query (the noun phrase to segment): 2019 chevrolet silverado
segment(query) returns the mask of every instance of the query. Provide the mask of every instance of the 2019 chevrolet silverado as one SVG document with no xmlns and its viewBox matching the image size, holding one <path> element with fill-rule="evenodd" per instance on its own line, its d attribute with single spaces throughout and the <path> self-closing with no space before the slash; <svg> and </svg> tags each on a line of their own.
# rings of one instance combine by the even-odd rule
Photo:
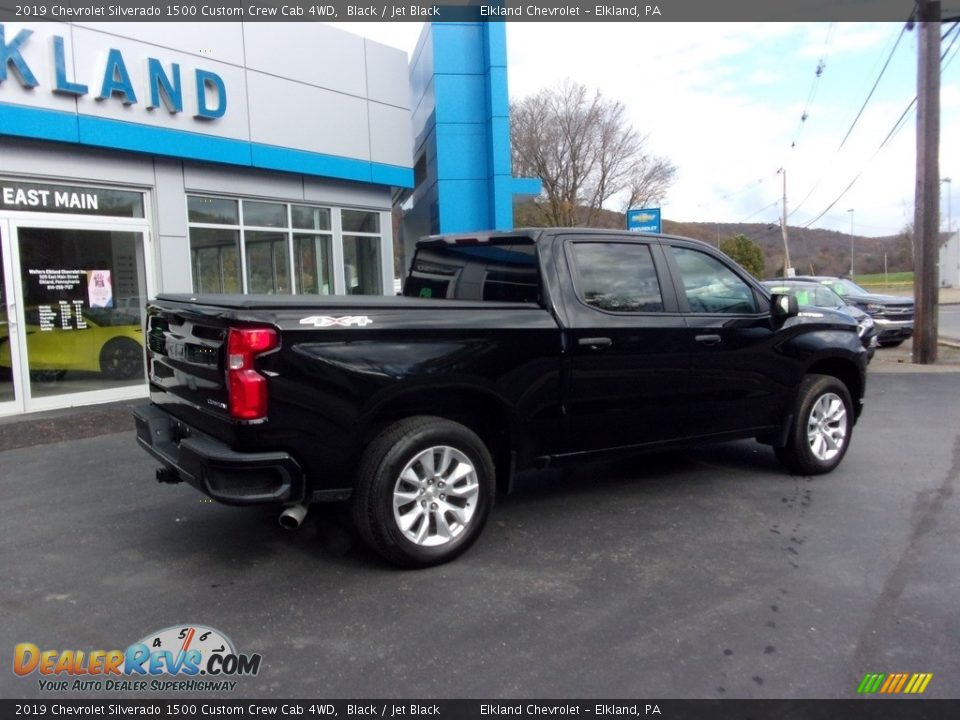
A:
<svg viewBox="0 0 960 720">
<path fill-rule="evenodd" d="M 853 319 L 826 309 L 804 313 L 791 296 L 772 294 L 726 256 L 700 242 L 676 237 L 581 229 L 539 229 L 432 237 L 419 242 L 401 297 L 336 296 L 161 295 L 149 305 L 146 330 L 151 403 L 135 410 L 138 440 L 161 464 L 156 477 L 165 482 L 186 481 L 215 500 L 230 504 L 275 503 L 284 526 L 297 527 L 313 502 L 349 501 L 358 531 L 372 548 L 393 563 L 410 568 L 454 559 L 475 541 L 489 516 L 497 488 L 508 491 L 516 471 L 582 461 L 603 455 L 752 437 L 771 445 L 788 470 L 808 475 L 831 472 L 845 456 L 863 402 L 867 359 Z"/>
</svg>

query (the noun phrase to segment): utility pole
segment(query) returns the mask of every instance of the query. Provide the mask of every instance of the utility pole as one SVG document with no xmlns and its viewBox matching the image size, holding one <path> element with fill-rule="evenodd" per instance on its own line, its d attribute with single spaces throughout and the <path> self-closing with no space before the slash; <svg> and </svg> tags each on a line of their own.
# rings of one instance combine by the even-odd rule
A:
<svg viewBox="0 0 960 720">
<path fill-rule="evenodd" d="M 939 239 L 939 210 L 940 62 L 941 2 L 937 0 L 917 0 L 918 38 L 917 159 L 914 232 L 915 298 L 915 330 L 911 360 L 918 364 L 933 364 L 937 359 L 938 318 L 936 273 Z"/>
<path fill-rule="evenodd" d="M 783 277 L 790 277 L 790 270 L 792 266 L 790 259 L 788 244 L 787 217 L 786 173 L 786 168 L 781 168 L 776 172 L 783 175 L 783 188 L 782 211 L 781 226 L 785 256 L 784 254 L 784 258 Z"/>
</svg>

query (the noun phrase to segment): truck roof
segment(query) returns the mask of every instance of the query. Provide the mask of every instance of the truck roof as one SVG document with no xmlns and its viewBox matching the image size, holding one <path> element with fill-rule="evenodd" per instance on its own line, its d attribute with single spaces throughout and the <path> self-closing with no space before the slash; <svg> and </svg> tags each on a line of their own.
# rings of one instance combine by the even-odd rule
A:
<svg viewBox="0 0 960 720">
<path fill-rule="evenodd" d="M 575 227 L 554 227 L 550 228 L 521 228 L 505 231 L 496 231 L 492 230 L 463 233 L 452 233 L 427 236 L 418 241 L 417 246 L 464 244 L 503 244 L 513 242 L 526 242 L 535 243 L 548 236 L 563 234 L 594 235 L 616 237 L 623 239 L 662 239 L 681 240 L 712 247 L 708 244 L 691 238 L 668 234 L 638 233 L 624 229 L 610 229 Z"/>
</svg>

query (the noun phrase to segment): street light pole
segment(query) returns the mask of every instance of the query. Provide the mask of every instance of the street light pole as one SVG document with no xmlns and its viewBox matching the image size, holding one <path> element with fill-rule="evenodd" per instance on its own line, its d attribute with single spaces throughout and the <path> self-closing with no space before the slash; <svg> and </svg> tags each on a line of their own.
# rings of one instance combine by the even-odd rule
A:
<svg viewBox="0 0 960 720">
<path fill-rule="evenodd" d="M 948 225 L 947 229 L 948 237 L 947 242 L 952 243 L 954 239 L 953 236 L 951 211 L 952 209 L 952 200 L 951 196 L 952 184 L 951 186 L 952 181 L 951 177 L 941 178 L 941 183 L 947 183 L 948 217 Z M 956 251 L 957 261 L 956 275 L 953 277 L 960 279 L 960 248 Z"/>
<path fill-rule="evenodd" d="M 783 192 L 782 209 L 781 226 L 784 249 L 784 256 L 783 277 L 792 277 L 791 273 L 792 265 L 790 259 L 788 243 L 787 214 L 786 177 L 786 167 L 778 169 L 777 174 L 783 174 Z"/>
<path fill-rule="evenodd" d="M 850 279 L 853 280 L 854 274 L 854 236 L 853 232 L 854 228 L 854 209 L 852 208 L 847 211 L 850 215 Z"/>
<path fill-rule="evenodd" d="M 952 181 L 951 177 L 941 178 L 941 183 L 947 183 L 948 216 L 948 223 L 947 230 L 948 234 L 952 233 L 952 224 L 951 211 L 952 201 L 951 197 Z"/>
</svg>

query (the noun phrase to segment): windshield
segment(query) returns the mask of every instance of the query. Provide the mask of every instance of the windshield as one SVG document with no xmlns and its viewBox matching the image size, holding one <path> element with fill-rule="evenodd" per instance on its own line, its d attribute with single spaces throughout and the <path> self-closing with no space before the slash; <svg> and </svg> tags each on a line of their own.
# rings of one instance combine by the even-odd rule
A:
<svg viewBox="0 0 960 720">
<path fill-rule="evenodd" d="M 828 287 L 841 296 L 854 295 L 869 295 L 870 293 L 853 282 L 847 279 L 833 278 L 834 279 L 821 280 L 822 284 Z"/>
<path fill-rule="evenodd" d="M 845 301 L 826 285 L 812 283 L 766 282 L 765 285 L 770 289 L 771 293 L 791 295 L 797 299 L 798 305 L 805 306 L 812 306 L 826 308 L 838 308 L 846 305 Z"/>
</svg>

